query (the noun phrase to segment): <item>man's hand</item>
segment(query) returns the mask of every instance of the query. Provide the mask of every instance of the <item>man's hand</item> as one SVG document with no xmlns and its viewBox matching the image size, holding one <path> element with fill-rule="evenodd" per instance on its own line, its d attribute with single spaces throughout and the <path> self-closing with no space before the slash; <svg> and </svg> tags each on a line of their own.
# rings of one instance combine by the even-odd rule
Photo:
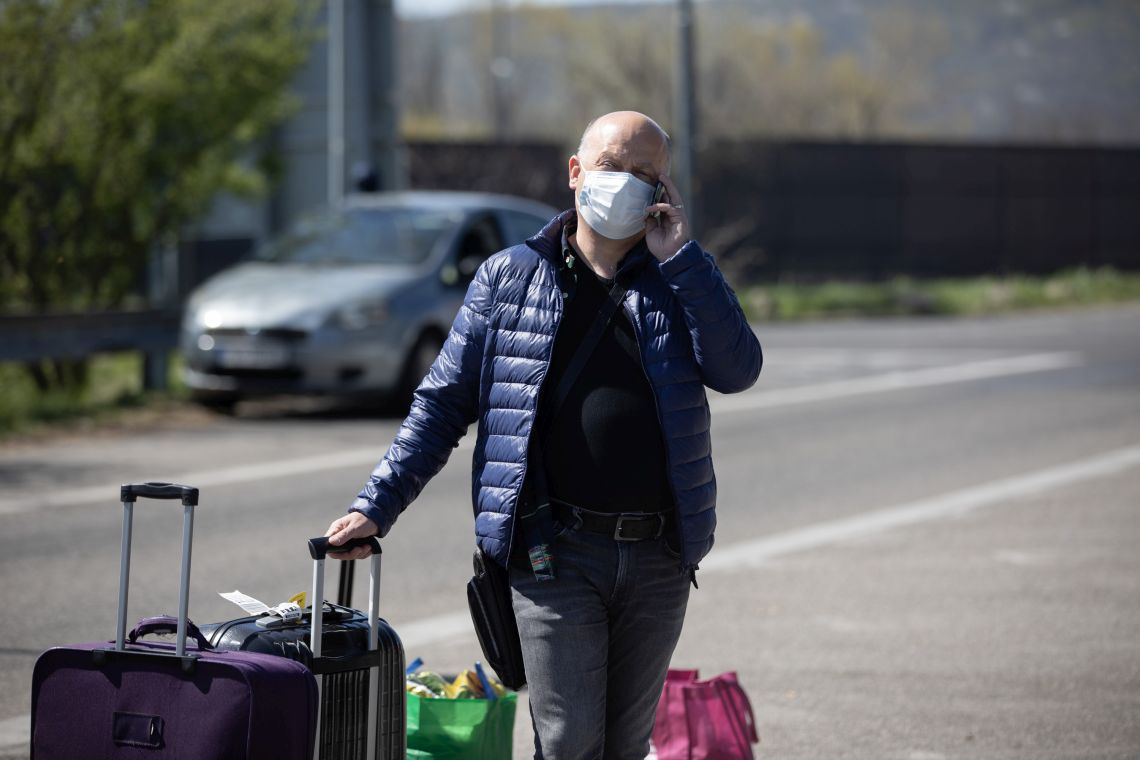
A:
<svg viewBox="0 0 1140 760">
<path fill-rule="evenodd" d="M 655 258 L 663 262 L 675 255 L 686 242 L 690 241 L 690 230 L 682 199 L 675 185 L 669 177 L 663 174 L 658 178 L 666 187 L 668 203 L 664 202 L 647 206 L 647 213 L 660 212 L 658 217 L 648 216 L 645 237 L 648 248 Z"/>
<path fill-rule="evenodd" d="M 334 552 L 332 547 L 339 546 L 352 539 L 376 535 L 379 530 L 378 526 L 372 521 L 359 512 L 351 512 L 334 521 L 324 535 L 329 538 L 330 546 L 328 556 L 333 559 L 342 560 L 349 560 L 360 559 L 370 556 L 371 550 L 365 546 L 342 552 Z"/>
</svg>

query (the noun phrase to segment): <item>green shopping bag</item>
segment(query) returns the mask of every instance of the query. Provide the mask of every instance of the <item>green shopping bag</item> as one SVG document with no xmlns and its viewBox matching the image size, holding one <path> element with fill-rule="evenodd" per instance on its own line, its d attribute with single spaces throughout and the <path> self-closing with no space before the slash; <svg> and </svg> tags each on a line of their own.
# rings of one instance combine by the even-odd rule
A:
<svg viewBox="0 0 1140 760">
<path fill-rule="evenodd" d="M 425 698 L 407 692 L 407 758 L 432 758 L 436 760 L 512 760 L 514 723 L 517 704 L 517 693 L 509 692 L 504 696 L 494 700 L 463 698 Z"/>
</svg>

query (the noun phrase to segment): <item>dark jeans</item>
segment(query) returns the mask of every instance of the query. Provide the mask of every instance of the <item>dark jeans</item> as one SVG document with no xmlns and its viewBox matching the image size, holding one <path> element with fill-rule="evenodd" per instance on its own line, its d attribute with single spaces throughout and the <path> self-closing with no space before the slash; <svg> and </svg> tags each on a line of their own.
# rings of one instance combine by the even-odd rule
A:
<svg viewBox="0 0 1140 760">
<path fill-rule="evenodd" d="M 690 586 L 689 577 L 680 571 L 679 559 L 662 538 L 622 543 L 606 535 L 562 528 L 552 544 L 557 578 L 538 582 L 530 571 L 512 567 L 510 576 L 529 689 L 530 710 L 535 731 L 535 757 L 544 760 L 643 760 L 647 753 L 656 709 L 667 669 L 682 628 Z"/>
</svg>

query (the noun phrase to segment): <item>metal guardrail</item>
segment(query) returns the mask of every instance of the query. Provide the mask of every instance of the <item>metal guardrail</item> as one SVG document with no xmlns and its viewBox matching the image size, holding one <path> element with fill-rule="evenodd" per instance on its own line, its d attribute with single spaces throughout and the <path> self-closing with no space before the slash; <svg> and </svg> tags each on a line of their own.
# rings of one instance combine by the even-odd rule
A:
<svg viewBox="0 0 1140 760">
<path fill-rule="evenodd" d="M 100 312 L 80 314 L 11 315 L 0 316 L 0 361 L 11 362 L 33 361 L 43 359 L 69 359 L 82 358 L 99 353 L 138 351 L 144 352 L 144 387 L 148 389 L 166 388 L 167 354 L 177 346 L 180 312 L 176 310 L 144 310 L 125 312 Z"/>
</svg>

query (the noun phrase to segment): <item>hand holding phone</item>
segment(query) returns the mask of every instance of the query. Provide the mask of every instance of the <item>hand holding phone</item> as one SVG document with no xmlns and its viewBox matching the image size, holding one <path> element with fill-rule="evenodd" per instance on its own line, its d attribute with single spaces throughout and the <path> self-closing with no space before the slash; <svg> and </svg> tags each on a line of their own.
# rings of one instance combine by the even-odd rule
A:
<svg viewBox="0 0 1140 760">
<path fill-rule="evenodd" d="M 689 222 L 685 212 L 682 197 L 668 174 L 661 174 L 652 194 L 652 205 L 647 207 L 648 211 L 646 227 L 646 243 L 651 253 L 660 261 L 664 261 L 677 253 L 690 237 Z"/>
</svg>

